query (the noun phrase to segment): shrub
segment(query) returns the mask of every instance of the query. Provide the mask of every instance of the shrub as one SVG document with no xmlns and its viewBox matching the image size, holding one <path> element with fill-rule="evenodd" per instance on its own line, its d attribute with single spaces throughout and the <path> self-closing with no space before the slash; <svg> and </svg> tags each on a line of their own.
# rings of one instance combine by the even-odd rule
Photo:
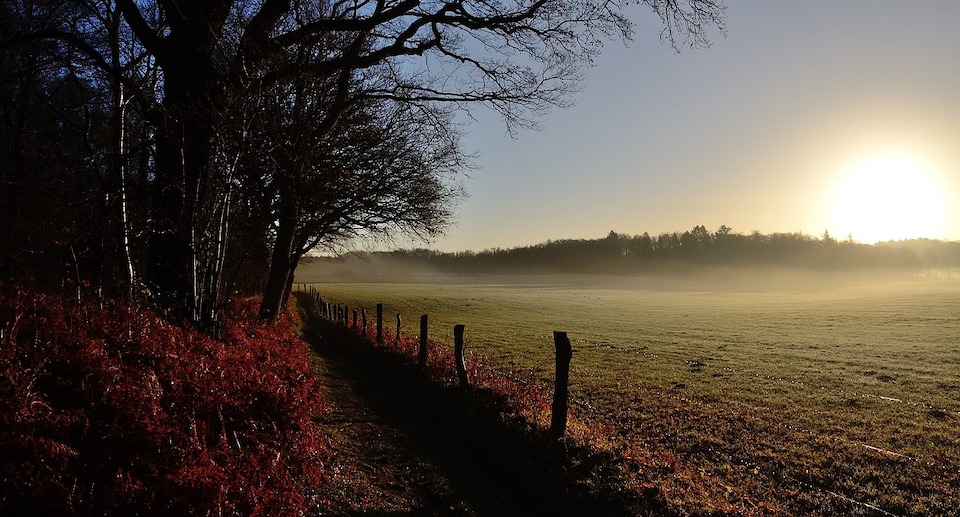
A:
<svg viewBox="0 0 960 517">
<path fill-rule="evenodd" d="M 289 318 L 272 326 L 256 322 L 254 301 L 237 303 L 228 310 L 225 334 L 218 342 L 201 333 L 168 323 L 154 314 L 107 302 L 76 304 L 64 297 L 22 293 L 0 296 L 0 515 L 301 515 L 323 505 L 325 443 L 310 420 L 320 409 L 316 383 L 303 343 L 293 335 Z"/>
</svg>

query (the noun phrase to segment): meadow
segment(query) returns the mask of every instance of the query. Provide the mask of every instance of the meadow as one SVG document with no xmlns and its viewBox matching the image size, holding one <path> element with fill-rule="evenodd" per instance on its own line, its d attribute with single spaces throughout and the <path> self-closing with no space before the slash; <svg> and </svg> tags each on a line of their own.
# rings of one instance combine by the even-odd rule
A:
<svg viewBox="0 0 960 517">
<path fill-rule="evenodd" d="M 383 302 L 387 336 L 394 334 L 396 313 L 402 313 L 404 334 L 417 334 L 420 314 L 429 314 L 431 340 L 452 345 L 453 324 L 466 324 L 466 350 L 527 373 L 531 379 L 547 383 L 553 376 L 552 330 L 566 330 L 574 346 L 571 381 L 574 423 L 594 445 L 622 457 L 621 473 L 632 490 L 658 490 L 674 509 L 683 512 L 904 515 L 957 514 L 960 499 L 960 280 L 901 279 L 891 282 L 861 278 L 779 277 L 720 275 L 708 279 L 559 275 L 499 276 L 422 276 L 418 282 L 333 283 L 308 267 L 296 281 L 314 283 L 325 300 L 367 310 Z"/>
</svg>

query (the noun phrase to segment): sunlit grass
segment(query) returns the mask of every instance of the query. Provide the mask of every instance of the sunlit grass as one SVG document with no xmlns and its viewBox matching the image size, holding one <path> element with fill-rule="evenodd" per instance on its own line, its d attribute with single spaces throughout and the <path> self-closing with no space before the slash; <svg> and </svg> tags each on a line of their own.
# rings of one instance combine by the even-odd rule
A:
<svg viewBox="0 0 960 517">
<path fill-rule="evenodd" d="M 579 415 L 606 433 L 627 458 L 639 484 L 667 485 L 680 508 L 692 503 L 703 489 L 732 508 L 749 508 L 750 501 L 784 511 L 871 512 L 870 505 L 895 514 L 922 514 L 960 507 L 960 299 L 958 282 L 922 282 L 784 291 L 727 289 L 686 283 L 623 281 L 630 288 L 590 287 L 567 277 L 538 277 L 528 284 L 445 283 L 441 284 L 318 284 L 325 299 L 371 310 L 379 302 L 385 305 L 387 335 L 392 335 L 396 312 L 404 315 L 404 333 L 417 333 L 419 314 L 429 314 L 431 339 L 451 344 L 453 324 L 465 323 L 468 349 L 483 350 L 506 362 L 534 371 L 545 380 L 553 376 L 552 330 L 566 330 L 574 342 L 571 395 Z"/>
</svg>

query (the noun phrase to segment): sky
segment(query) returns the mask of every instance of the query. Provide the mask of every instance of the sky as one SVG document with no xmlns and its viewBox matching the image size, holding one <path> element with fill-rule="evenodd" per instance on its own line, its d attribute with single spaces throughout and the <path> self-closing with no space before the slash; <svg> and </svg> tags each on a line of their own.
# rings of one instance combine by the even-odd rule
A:
<svg viewBox="0 0 960 517">
<path fill-rule="evenodd" d="M 462 182 L 469 195 L 459 205 L 455 225 L 426 247 L 444 251 L 508 248 L 567 238 L 600 238 L 612 231 L 629 234 L 685 231 L 702 224 L 712 232 L 723 224 L 740 233 L 800 232 L 818 237 L 828 230 L 833 236 L 867 242 L 918 237 L 960 240 L 960 2 L 871 0 L 727 1 L 726 35 L 714 32 L 710 48 L 675 50 L 660 41 L 660 19 L 640 6 L 628 13 L 636 24 L 636 36 L 628 46 L 612 41 L 587 74 L 582 91 L 571 97 L 576 106 L 549 113 L 538 131 L 521 131 L 513 139 L 495 113 L 478 108 L 463 140 L 464 148 L 477 154 L 476 166 Z"/>
</svg>

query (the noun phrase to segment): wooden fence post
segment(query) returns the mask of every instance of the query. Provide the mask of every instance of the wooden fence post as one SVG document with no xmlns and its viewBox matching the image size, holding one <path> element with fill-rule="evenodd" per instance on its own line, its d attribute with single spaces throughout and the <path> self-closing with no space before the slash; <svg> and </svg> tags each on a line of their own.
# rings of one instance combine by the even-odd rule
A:
<svg viewBox="0 0 960 517">
<path fill-rule="evenodd" d="M 383 305 L 379 302 L 376 307 L 376 339 L 377 345 L 383 345 L 383 335 L 382 331 L 383 327 L 382 325 L 383 321 Z"/>
<path fill-rule="evenodd" d="M 397 313 L 396 317 L 396 321 L 397 323 L 396 328 L 395 345 L 399 345 L 401 336 L 401 314 Z"/>
<path fill-rule="evenodd" d="M 367 313 L 366 308 L 362 308 L 361 312 L 362 322 L 362 334 L 366 340 L 367 334 Z"/>
<path fill-rule="evenodd" d="M 358 326 L 358 312 L 355 308 L 352 313 L 353 318 L 352 319 L 352 330 L 357 330 Z"/>
<path fill-rule="evenodd" d="M 463 335 L 465 327 L 462 323 L 454 326 L 454 343 L 455 365 L 459 381 L 461 387 L 469 387 L 469 380 L 467 376 L 464 359 L 464 350 Z"/>
<path fill-rule="evenodd" d="M 428 315 L 425 314 L 420 317 L 420 332 L 418 356 L 418 363 L 420 367 L 426 366 L 427 352 L 428 330 Z"/>
<path fill-rule="evenodd" d="M 554 331 L 554 336 L 556 359 L 555 390 L 553 401 L 550 434 L 551 439 L 558 440 L 564 436 L 567 418 L 569 367 L 572 356 L 572 348 L 566 332 Z"/>
</svg>

